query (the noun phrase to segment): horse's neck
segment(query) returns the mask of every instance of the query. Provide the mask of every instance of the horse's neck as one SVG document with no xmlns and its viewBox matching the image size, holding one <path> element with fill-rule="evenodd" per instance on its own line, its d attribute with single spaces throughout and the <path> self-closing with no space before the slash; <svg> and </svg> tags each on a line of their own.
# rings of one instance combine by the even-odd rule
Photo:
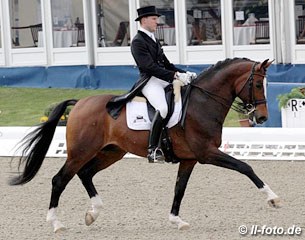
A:
<svg viewBox="0 0 305 240">
<path fill-rule="evenodd" d="M 192 98 L 192 104 L 202 107 L 202 111 L 206 113 L 206 119 L 214 119 L 223 125 L 224 120 L 230 109 L 236 97 L 237 87 L 244 77 L 247 69 L 243 64 L 243 62 L 234 63 L 224 68 L 213 74 L 208 75 L 204 76 L 195 83 L 197 90 Z"/>
<path fill-rule="evenodd" d="M 205 124 L 205 123 L 210 121 L 213 122 L 217 121 L 216 122 L 221 126 L 223 125 L 225 118 L 229 111 L 231 106 L 232 102 L 228 102 L 221 97 L 217 95 L 213 95 L 214 93 L 207 90 L 207 91 L 202 90 L 198 88 L 197 89 L 193 89 L 192 92 L 189 105 L 194 109 L 190 114 L 192 116 L 196 119 L 196 122 Z"/>
<path fill-rule="evenodd" d="M 225 105 L 231 106 L 236 96 L 235 93 L 234 87 L 234 83 L 236 76 L 232 76 L 232 74 L 227 74 L 225 73 L 230 71 L 225 71 L 227 72 L 222 73 L 222 76 L 215 74 L 212 78 L 208 79 L 203 79 L 197 84 L 196 84 L 199 88 L 203 89 L 203 93 L 205 91 L 212 96 L 214 96 L 215 100 L 219 100 L 222 103 L 226 103 Z"/>
<path fill-rule="evenodd" d="M 234 87 L 234 83 L 236 76 L 231 76 L 233 75 L 228 73 L 233 70 L 226 69 L 226 71 L 222 72 L 222 76 L 220 78 L 219 74 L 216 74 L 209 79 L 202 79 L 197 83 L 195 84 L 197 89 L 193 92 L 191 99 L 191 103 L 199 107 L 204 114 L 206 119 L 213 119 L 213 118 L 221 124 L 223 124 L 224 120 L 230 109 L 234 100 L 236 97 Z"/>
</svg>

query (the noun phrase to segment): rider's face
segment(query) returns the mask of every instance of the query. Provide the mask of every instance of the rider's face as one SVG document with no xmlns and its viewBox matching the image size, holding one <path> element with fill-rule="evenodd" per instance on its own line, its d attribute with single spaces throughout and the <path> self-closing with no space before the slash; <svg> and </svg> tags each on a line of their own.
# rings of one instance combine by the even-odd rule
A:
<svg viewBox="0 0 305 240">
<path fill-rule="evenodd" d="M 155 32 L 157 27 L 158 21 L 158 16 L 146 16 L 148 17 L 143 17 L 141 20 L 141 26 L 145 29 L 151 32 Z"/>
</svg>

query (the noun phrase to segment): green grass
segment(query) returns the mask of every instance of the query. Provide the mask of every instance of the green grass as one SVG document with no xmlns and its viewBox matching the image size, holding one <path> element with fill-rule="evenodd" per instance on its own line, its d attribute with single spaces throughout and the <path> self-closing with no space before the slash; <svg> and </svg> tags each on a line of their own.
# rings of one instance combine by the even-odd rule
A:
<svg viewBox="0 0 305 240">
<path fill-rule="evenodd" d="M 50 104 L 60 102 L 64 100 L 73 98 L 77 99 L 89 96 L 104 94 L 121 94 L 125 91 L 113 90 L 101 90 L 73 89 L 55 89 L 51 88 L 47 89 L 21 88 L 16 88 L 0 87 L 0 126 L 31 126 L 36 125 L 40 122 L 40 118 L 44 115 L 45 110 Z M 237 121 L 238 117 L 237 113 L 230 111 L 225 122 L 225 126 L 239 126 Z"/>
<path fill-rule="evenodd" d="M 40 122 L 40 118 L 44 115 L 45 110 L 50 104 L 60 102 L 64 100 L 74 98 L 78 99 L 83 97 L 96 95 L 108 93 L 115 94 L 120 94 L 124 91 L 118 91 L 75 89 L 44 89 L 22 88 L 12 88 L 0 87 L 0 126 L 32 126 L 37 124 Z"/>
</svg>

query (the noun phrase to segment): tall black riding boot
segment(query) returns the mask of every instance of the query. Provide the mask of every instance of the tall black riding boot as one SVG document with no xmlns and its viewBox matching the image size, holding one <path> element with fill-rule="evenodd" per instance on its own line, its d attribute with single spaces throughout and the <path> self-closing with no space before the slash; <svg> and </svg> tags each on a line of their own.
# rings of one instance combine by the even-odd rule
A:
<svg viewBox="0 0 305 240">
<path fill-rule="evenodd" d="M 155 115 L 153 119 L 149 137 L 148 153 L 147 157 L 149 162 L 151 163 L 156 162 L 164 162 L 165 159 L 162 151 L 158 147 L 160 137 L 163 125 L 162 120 L 163 122 L 163 118 L 161 116 L 159 111 L 156 111 Z"/>
</svg>

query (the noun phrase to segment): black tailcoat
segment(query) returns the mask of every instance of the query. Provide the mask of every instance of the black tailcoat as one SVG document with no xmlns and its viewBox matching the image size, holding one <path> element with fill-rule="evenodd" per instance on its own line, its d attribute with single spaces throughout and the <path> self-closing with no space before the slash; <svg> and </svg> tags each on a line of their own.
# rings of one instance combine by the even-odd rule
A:
<svg viewBox="0 0 305 240">
<path fill-rule="evenodd" d="M 133 39 L 131 45 L 131 51 L 135 61 L 139 69 L 140 73 L 140 77 L 134 85 L 129 92 L 121 96 L 114 97 L 108 102 L 106 106 L 108 111 L 112 117 L 116 119 L 118 117 L 121 110 L 124 105 L 135 96 L 140 95 L 141 91 L 151 77 L 154 76 L 167 82 L 171 83 L 174 79 L 175 72 L 185 72 L 184 70 L 177 68 L 171 63 L 169 61 L 163 52 L 162 46 L 158 40 L 156 42 L 152 39 L 145 33 L 139 30 Z"/>
</svg>

